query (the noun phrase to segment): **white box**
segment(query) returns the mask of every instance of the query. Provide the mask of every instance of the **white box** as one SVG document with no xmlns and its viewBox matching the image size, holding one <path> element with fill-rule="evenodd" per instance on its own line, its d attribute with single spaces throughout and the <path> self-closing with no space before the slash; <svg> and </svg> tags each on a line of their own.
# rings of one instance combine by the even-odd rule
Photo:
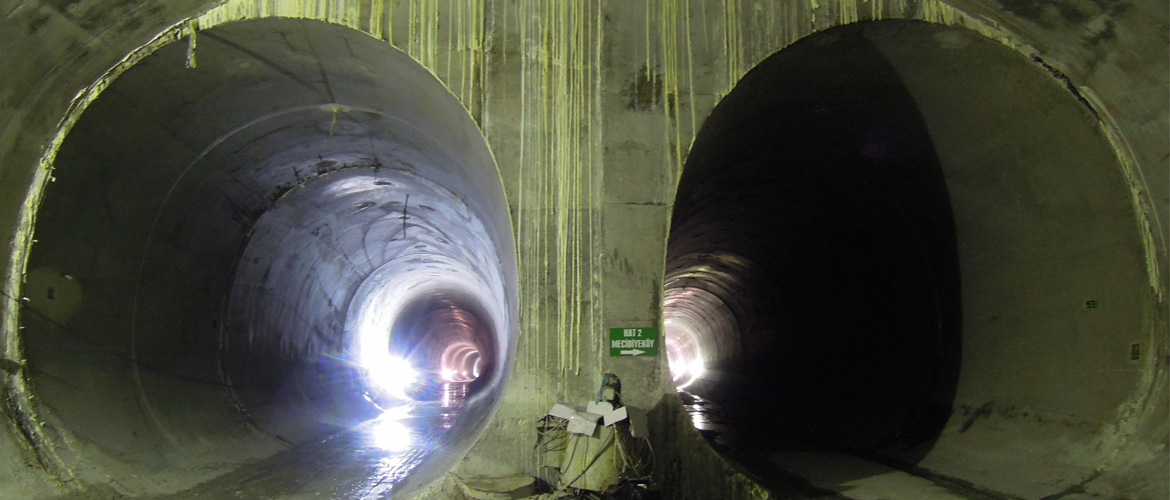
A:
<svg viewBox="0 0 1170 500">
<path fill-rule="evenodd" d="M 569 419 L 569 423 L 567 428 L 568 432 L 588 436 L 592 436 L 596 428 L 596 422 L 592 421 L 575 416 Z"/>
<path fill-rule="evenodd" d="M 621 407 L 604 415 L 603 420 L 604 425 L 608 427 L 616 423 L 626 419 L 628 415 L 626 407 Z"/>
<path fill-rule="evenodd" d="M 585 412 L 601 415 L 605 415 L 615 410 L 610 402 L 601 401 L 603 402 L 588 402 Z"/>
<path fill-rule="evenodd" d="M 566 419 L 569 419 L 576 414 L 576 410 L 566 405 L 558 403 L 552 407 L 548 413 L 548 415 Z"/>
</svg>

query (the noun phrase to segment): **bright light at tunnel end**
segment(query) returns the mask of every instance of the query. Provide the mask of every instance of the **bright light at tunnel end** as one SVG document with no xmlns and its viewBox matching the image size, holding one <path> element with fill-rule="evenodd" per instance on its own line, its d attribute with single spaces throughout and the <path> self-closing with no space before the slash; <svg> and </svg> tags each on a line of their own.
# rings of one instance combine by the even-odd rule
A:
<svg viewBox="0 0 1170 500">
<path fill-rule="evenodd" d="M 687 334 L 685 327 L 680 328 L 673 319 L 667 319 L 665 326 L 665 336 L 669 369 L 676 389 L 682 390 L 688 387 L 705 374 L 706 368 L 701 350 L 691 336 Z"/>
<path fill-rule="evenodd" d="M 677 389 L 682 390 L 693 384 L 697 380 L 702 377 L 706 370 L 704 362 L 700 359 L 695 359 L 688 361 L 680 357 L 676 358 L 668 356 L 668 362 L 672 377 Z"/>
<path fill-rule="evenodd" d="M 406 390 L 418 379 L 418 372 L 411 367 L 409 363 L 405 360 L 389 354 L 367 353 L 363 351 L 362 356 L 362 366 L 367 370 L 367 377 L 374 385 L 392 396 L 402 399 L 406 399 Z"/>
<path fill-rule="evenodd" d="M 490 286 L 465 264 L 446 256 L 429 254 L 424 257 L 409 255 L 389 261 L 369 275 L 356 291 L 346 318 L 349 357 L 362 373 L 363 382 L 367 389 L 366 399 L 381 408 L 391 407 L 429 396 L 434 382 L 449 383 L 473 382 L 483 375 L 483 365 L 493 360 L 481 358 L 485 354 L 474 340 L 462 339 L 439 347 L 442 351 L 431 352 L 431 344 L 442 338 L 445 329 L 427 330 L 426 334 L 435 338 L 414 339 L 409 332 L 395 328 L 416 328 L 411 325 L 399 325 L 402 316 L 412 314 L 407 309 L 413 301 L 442 292 L 455 291 L 483 304 L 503 306 Z M 502 325 L 495 325 L 497 331 L 503 331 Z M 496 313 L 492 319 L 504 316 Z"/>
</svg>

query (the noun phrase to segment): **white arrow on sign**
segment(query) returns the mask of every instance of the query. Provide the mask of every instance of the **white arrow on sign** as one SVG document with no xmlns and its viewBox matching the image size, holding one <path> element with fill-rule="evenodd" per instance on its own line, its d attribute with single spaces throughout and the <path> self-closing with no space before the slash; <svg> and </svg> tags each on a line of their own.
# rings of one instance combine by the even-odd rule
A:
<svg viewBox="0 0 1170 500">
<path fill-rule="evenodd" d="M 622 355 L 626 355 L 637 356 L 642 354 L 646 352 L 641 350 L 635 349 L 632 350 L 624 350 L 620 351 L 621 356 Z"/>
</svg>

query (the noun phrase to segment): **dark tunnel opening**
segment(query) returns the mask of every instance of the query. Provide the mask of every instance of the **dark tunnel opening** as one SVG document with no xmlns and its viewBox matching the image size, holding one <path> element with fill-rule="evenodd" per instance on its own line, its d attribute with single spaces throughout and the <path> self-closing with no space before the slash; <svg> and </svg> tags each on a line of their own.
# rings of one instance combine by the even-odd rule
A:
<svg viewBox="0 0 1170 500">
<path fill-rule="evenodd" d="M 947 187 L 926 123 L 895 69 L 858 26 L 845 26 L 801 40 L 760 63 L 719 103 L 699 132 L 680 179 L 669 238 L 664 298 L 664 321 L 672 374 L 690 402 L 717 405 L 724 425 L 720 439 L 734 448 L 789 449 L 841 449 L 857 452 L 910 448 L 933 440 L 949 418 L 959 371 L 961 315 L 959 267 L 955 228 Z"/>
<path fill-rule="evenodd" d="M 430 72 L 385 42 L 353 30 L 314 21 L 275 19 L 232 23 L 199 32 L 198 64 L 189 69 L 186 43 L 166 44 L 125 72 L 93 101 L 63 142 L 36 223 L 37 242 L 29 257 L 28 289 L 51 288 L 51 293 L 31 299 L 22 317 L 31 382 L 43 404 L 78 457 L 135 492 L 178 492 L 252 461 L 374 421 L 400 419 L 420 407 L 442 422 L 437 428 L 407 428 L 395 423 L 374 426 L 372 440 L 395 452 L 411 446 L 410 459 L 382 489 L 411 490 L 445 473 L 472 445 L 499 403 L 515 354 L 516 279 L 510 220 L 499 175 L 483 136 L 467 111 Z M 414 443 L 388 434 L 387 429 L 414 435 Z"/>
</svg>

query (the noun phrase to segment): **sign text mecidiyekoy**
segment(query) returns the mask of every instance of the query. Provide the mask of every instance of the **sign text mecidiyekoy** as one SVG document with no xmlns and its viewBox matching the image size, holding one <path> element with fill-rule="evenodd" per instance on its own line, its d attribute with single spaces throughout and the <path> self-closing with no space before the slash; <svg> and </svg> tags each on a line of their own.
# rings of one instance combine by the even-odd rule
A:
<svg viewBox="0 0 1170 500">
<path fill-rule="evenodd" d="M 659 341 L 657 328 L 610 328 L 609 333 L 609 347 L 611 356 L 656 356 L 658 352 Z"/>
</svg>

